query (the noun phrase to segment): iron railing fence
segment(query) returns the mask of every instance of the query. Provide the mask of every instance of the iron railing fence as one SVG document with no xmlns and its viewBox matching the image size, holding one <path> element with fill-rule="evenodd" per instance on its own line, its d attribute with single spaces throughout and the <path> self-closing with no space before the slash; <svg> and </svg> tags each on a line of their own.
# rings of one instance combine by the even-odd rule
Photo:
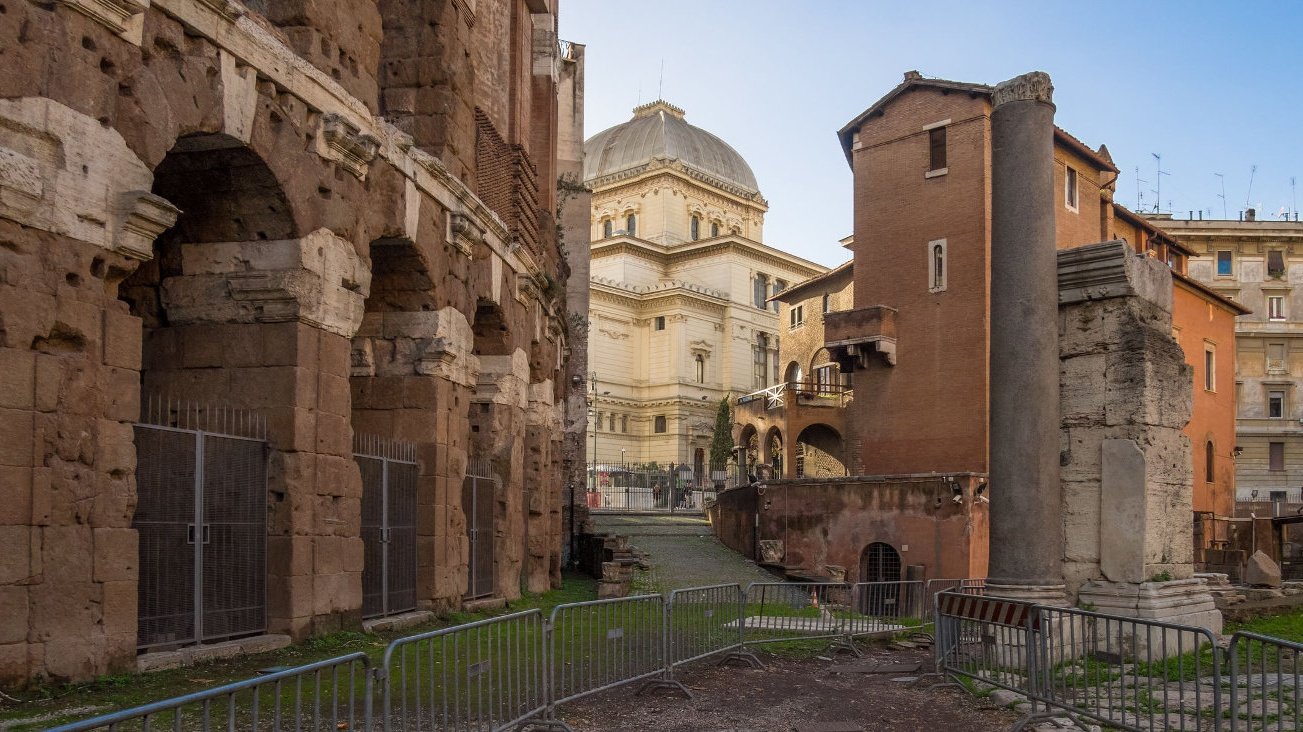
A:
<svg viewBox="0 0 1303 732">
<path fill-rule="evenodd" d="M 641 464 L 627 463 L 598 463 L 587 465 L 588 482 L 587 503 L 591 509 L 614 512 L 643 512 L 699 514 L 717 499 L 719 491 L 740 485 L 743 479 L 737 466 L 719 466 L 713 469 L 705 466 Z"/>
<path fill-rule="evenodd" d="M 56 727 L 53 732 L 80 732 L 100 729 L 115 732 L 147 732 L 152 729 L 195 730 L 238 730 L 322 732 L 344 729 L 369 729 L 372 721 L 373 678 L 369 656 L 358 652 L 189 694 Z"/>
<path fill-rule="evenodd" d="M 1266 732 L 1272 730 L 1298 730 L 1303 726 L 1303 645 L 1260 634 L 1240 631 L 1233 635 L 1227 653 L 1229 657 L 1229 677 L 1217 688 L 1230 687 L 1222 696 L 1227 701 L 1226 710 L 1217 717 L 1229 717 L 1230 732 Z"/>
<path fill-rule="evenodd" d="M 982 595 L 985 591 L 985 579 L 981 578 L 974 579 L 940 578 L 926 580 L 925 587 L 924 612 L 929 623 L 934 620 L 933 614 L 936 604 L 936 597 L 939 593 L 947 591 L 958 592 L 963 594 Z"/>
</svg>

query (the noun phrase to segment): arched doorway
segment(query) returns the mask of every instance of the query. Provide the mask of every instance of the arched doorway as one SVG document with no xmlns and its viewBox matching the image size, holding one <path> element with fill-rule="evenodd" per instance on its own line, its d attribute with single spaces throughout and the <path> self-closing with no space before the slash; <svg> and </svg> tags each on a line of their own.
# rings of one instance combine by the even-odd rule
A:
<svg viewBox="0 0 1303 732">
<path fill-rule="evenodd" d="M 784 381 L 789 384 L 795 384 L 801 382 L 803 375 L 801 365 L 797 362 L 792 360 L 786 367 L 784 374 Z"/>
<path fill-rule="evenodd" d="M 857 592 L 856 604 L 860 612 L 868 615 L 886 617 L 900 617 L 902 613 L 901 602 L 902 592 L 899 584 L 901 577 L 901 556 L 890 544 L 875 541 L 866 546 L 861 555 L 860 566 L 860 581 L 867 584 L 861 585 Z"/>
<path fill-rule="evenodd" d="M 753 425 L 747 425 L 742 428 L 738 444 L 743 447 L 739 469 L 745 481 L 750 482 L 756 478 L 756 466 L 760 459 L 760 442 L 757 430 Z"/>
</svg>

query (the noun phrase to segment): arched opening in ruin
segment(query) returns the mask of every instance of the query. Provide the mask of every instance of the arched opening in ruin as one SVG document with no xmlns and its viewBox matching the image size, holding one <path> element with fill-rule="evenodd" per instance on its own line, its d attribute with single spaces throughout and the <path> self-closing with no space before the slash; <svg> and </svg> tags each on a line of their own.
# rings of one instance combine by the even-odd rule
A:
<svg viewBox="0 0 1303 732">
<path fill-rule="evenodd" d="M 784 382 L 788 384 L 796 384 L 802 381 L 803 374 L 801 366 L 797 361 L 791 361 L 786 367 L 784 373 Z"/>
<path fill-rule="evenodd" d="M 518 490 L 510 490 L 514 471 L 523 461 L 523 430 L 514 408 L 531 379 L 528 357 L 516 351 L 506 311 L 499 303 L 482 298 L 477 304 L 472 328 L 474 353 L 479 359 L 478 381 L 470 407 L 471 440 L 467 448 L 469 468 L 461 494 L 467 540 L 467 575 L 463 598 L 468 599 L 507 594 L 506 585 L 519 574 L 521 548 L 494 541 L 494 537 L 512 522 L 520 522 L 523 497 Z M 503 532 L 510 535 L 523 536 L 523 526 Z"/>
<path fill-rule="evenodd" d="M 817 423 L 806 427 L 798 434 L 795 446 L 795 460 L 794 473 L 797 478 L 838 477 L 848 475 L 844 460 L 845 450 L 842 437 L 838 431 L 829 425 Z"/>
<path fill-rule="evenodd" d="M 439 431 L 437 413 L 451 407 L 435 373 L 445 353 L 440 340 L 435 288 L 426 263 L 414 244 L 406 238 L 381 238 L 370 244 L 371 283 L 360 326 L 351 341 L 350 375 L 351 419 L 354 436 L 353 455 L 361 476 L 361 535 L 363 544 L 362 617 L 386 616 L 415 609 L 420 599 L 432 599 L 436 594 L 431 580 L 436 559 L 434 551 L 418 552 L 418 546 L 439 547 L 441 537 L 446 545 L 447 527 L 435 527 L 435 514 L 446 516 L 446 511 L 417 511 L 417 505 L 435 505 L 449 493 L 437 491 L 437 466 L 418 461 L 418 455 L 433 456 L 436 441 L 450 441 L 449 430 Z M 418 578 L 425 578 L 425 586 L 418 586 Z"/>
<path fill-rule="evenodd" d="M 740 467 L 742 474 L 748 482 L 754 481 L 757 476 L 756 469 L 760 456 L 760 442 L 758 433 L 754 425 L 747 424 L 743 427 L 739 437 L 738 445 L 743 447 Z"/>
<path fill-rule="evenodd" d="M 132 524 L 138 534 L 138 649 L 151 650 L 259 634 L 273 627 L 267 572 L 270 516 L 285 495 L 283 487 L 268 491 L 268 432 L 296 393 L 289 375 L 295 341 L 277 324 L 266 271 L 279 243 L 300 237 L 287 198 L 273 172 L 257 154 L 227 135 L 203 134 L 180 138 L 156 169 L 153 192 L 176 205 L 181 212 L 174 225 L 155 240 L 153 257 L 120 283 L 118 297 L 141 322 L 140 421 L 135 427 L 137 502 Z"/>
<path fill-rule="evenodd" d="M 782 434 L 778 427 L 773 427 L 766 433 L 764 458 L 770 469 L 770 475 L 774 478 L 781 478 L 784 474 L 784 446 Z"/>
<path fill-rule="evenodd" d="M 894 547 L 884 542 L 872 542 L 861 552 L 860 567 L 860 580 L 863 584 L 857 590 L 857 602 L 859 611 L 867 615 L 877 616 L 900 617 L 903 611 L 902 600 L 907 599 L 899 583 L 901 579 L 901 557 Z"/>
</svg>

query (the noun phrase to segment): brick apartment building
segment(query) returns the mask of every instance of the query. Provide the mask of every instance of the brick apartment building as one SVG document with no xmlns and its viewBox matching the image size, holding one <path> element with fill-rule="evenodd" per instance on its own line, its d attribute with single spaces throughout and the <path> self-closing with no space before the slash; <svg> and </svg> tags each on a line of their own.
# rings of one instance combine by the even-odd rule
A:
<svg viewBox="0 0 1303 732">
<path fill-rule="evenodd" d="M 0 685 L 36 678 L 79 679 L 136 668 L 138 654 L 255 637 L 284 641 L 360 626 L 362 618 L 455 607 L 475 598 L 511 598 L 558 582 L 565 527 L 564 463 L 581 472 L 583 436 L 583 366 L 570 372 L 566 353 L 585 350 L 582 303 L 566 305 L 570 257 L 582 273 L 588 250 L 587 201 L 581 194 L 558 228 L 558 176 L 582 170 L 582 46 L 557 42 L 556 0 L 316 0 L 65 0 L 0 6 L 0 41 L 7 73 L 0 77 L 0 621 Z"/>
<path fill-rule="evenodd" d="M 864 475 L 988 472 L 988 377 L 992 151 L 990 86 L 927 78 L 909 71 L 902 83 L 845 126 L 838 134 L 854 175 L 854 309 L 826 315 L 828 348 L 845 369 L 854 371 L 855 398 L 848 407 L 847 437 L 857 453 L 847 457 Z M 1123 238 L 1138 252 L 1166 260 L 1174 276 L 1173 330 L 1182 346 L 1195 383 L 1194 416 L 1184 431 L 1194 445 L 1195 510 L 1227 511 L 1234 492 L 1235 318 L 1246 309 L 1186 276 L 1187 250 L 1156 226 L 1112 202 L 1118 171 L 1105 148 L 1093 149 L 1057 127 L 1054 135 L 1055 183 L 1061 204 L 1056 217 L 1056 244 L 1059 249 Z M 1101 388 L 1098 374 L 1064 374 L 1064 388 Z M 1069 429 L 1063 449 L 1092 449 L 1073 442 Z"/>
</svg>

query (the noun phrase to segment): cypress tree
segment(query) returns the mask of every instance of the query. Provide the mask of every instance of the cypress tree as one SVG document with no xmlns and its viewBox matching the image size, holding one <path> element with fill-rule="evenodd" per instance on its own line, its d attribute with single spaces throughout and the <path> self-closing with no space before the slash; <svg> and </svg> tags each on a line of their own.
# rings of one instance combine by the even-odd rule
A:
<svg viewBox="0 0 1303 732">
<path fill-rule="evenodd" d="M 731 409 L 729 395 L 721 399 L 717 412 L 710 449 L 711 470 L 722 466 L 730 457 L 733 449 Z"/>
</svg>

